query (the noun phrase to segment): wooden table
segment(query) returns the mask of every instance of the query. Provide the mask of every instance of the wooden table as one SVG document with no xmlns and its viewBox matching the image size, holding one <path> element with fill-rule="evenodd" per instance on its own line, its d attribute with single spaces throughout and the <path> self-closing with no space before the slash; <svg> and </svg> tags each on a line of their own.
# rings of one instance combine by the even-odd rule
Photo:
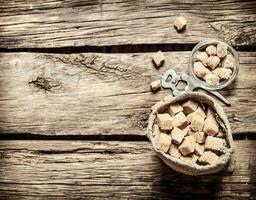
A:
<svg viewBox="0 0 256 200">
<path fill-rule="evenodd" d="M 170 1 L 119 1 L 115 0 L 99 1 L 60 0 L 40 1 L 36 0 L 18 1 L 3 0 L 0 4 L 0 126 L 0 199 L 7 199 L 179 199 L 256 199 L 256 146 L 255 141 L 256 125 L 256 67 L 256 2 L 235 0 L 217 1 L 196 0 Z M 154 152 L 145 134 L 150 107 L 170 92 L 163 90 L 157 93 L 152 93 L 149 88 L 149 83 L 158 78 L 159 74 L 171 67 L 179 72 L 187 72 L 189 53 L 197 42 L 209 37 L 226 40 L 237 49 L 240 60 L 240 72 L 233 86 L 220 92 L 232 102 L 232 107 L 224 107 L 232 127 L 236 148 L 236 168 L 233 174 L 222 172 L 213 175 L 194 177 L 182 175 L 165 166 Z M 166 57 L 164 66 L 158 70 L 153 67 L 151 59 L 152 54 L 161 49 Z M 171 26 L 178 15 L 184 16 L 188 22 L 186 31 L 180 34 Z"/>
</svg>

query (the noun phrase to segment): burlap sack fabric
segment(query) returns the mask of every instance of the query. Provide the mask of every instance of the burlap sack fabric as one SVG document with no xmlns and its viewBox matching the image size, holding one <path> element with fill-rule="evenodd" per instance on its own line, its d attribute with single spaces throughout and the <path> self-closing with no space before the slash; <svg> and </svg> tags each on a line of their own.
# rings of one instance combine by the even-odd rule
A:
<svg viewBox="0 0 256 200">
<path fill-rule="evenodd" d="M 149 117 L 147 133 L 150 140 L 157 154 L 163 161 L 166 164 L 173 169 L 181 173 L 189 175 L 198 175 L 209 174 L 217 172 L 221 170 L 226 169 L 226 171 L 233 171 L 234 167 L 234 144 L 231 131 L 230 125 L 226 115 L 222 107 L 211 97 L 205 94 L 197 92 L 192 92 L 190 93 L 185 93 L 179 96 L 175 97 L 170 95 L 165 98 L 161 101 L 157 103 L 152 107 L 152 111 Z M 228 146 L 225 151 L 220 157 L 217 163 L 210 165 L 204 165 L 206 166 L 195 164 L 189 164 L 177 158 L 171 156 L 157 149 L 156 148 L 154 140 L 157 140 L 152 136 L 153 126 L 155 122 L 156 114 L 166 109 L 168 105 L 172 103 L 181 101 L 188 99 L 193 99 L 198 101 L 204 103 L 208 104 L 216 112 L 223 127 L 226 133 L 226 137 L 227 145 Z"/>
</svg>

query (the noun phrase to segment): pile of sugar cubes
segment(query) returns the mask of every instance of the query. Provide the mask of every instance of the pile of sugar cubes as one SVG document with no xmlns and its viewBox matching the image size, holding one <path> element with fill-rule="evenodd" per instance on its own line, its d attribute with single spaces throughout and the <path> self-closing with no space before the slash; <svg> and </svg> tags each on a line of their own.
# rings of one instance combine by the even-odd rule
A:
<svg viewBox="0 0 256 200">
<path fill-rule="evenodd" d="M 220 155 L 224 153 L 226 147 L 225 132 L 218 122 L 216 114 L 211 107 L 192 99 L 189 99 L 184 101 L 171 104 L 167 107 L 163 113 L 158 113 L 157 115 L 152 134 L 156 148 L 161 151 L 190 164 L 207 165 L 211 165 L 218 161 Z"/>
<path fill-rule="evenodd" d="M 204 52 L 196 52 L 195 54 L 196 60 L 193 64 L 193 69 L 195 74 L 198 78 L 202 79 L 210 85 L 215 86 L 216 86 L 222 81 L 224 81 L 230 78 L 234 71 L 235 65 L 235 60 L 232 54 L 228 51 L 227 46 L 226 44 L 222 43 L 218 43 L 217 45 L 218 46 L 210 45 L 206 48 Z"/>
</svg>

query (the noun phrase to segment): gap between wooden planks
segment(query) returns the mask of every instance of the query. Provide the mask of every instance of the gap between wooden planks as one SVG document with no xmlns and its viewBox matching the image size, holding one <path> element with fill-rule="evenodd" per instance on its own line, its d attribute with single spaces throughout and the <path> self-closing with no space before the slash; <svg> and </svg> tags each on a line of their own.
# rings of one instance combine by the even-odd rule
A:
<svg viewBox="0 0 256 200">
<path fill-rule="evenodd" d="M 27 133 L 45 135 L 144 135 L 151 106 L 164 97 L 170 91 L 162 91 L 154 94 L 150 91 L 149 83 L 159 78 L 160 73 L 170 68 L 176 69 L 179 73 L 187 71 L 189 52 L 164 52 L 166 58 L 164 66 L 159 71 L 154 68 L 151 59 L 152 53 L 122 54 L 98 54 L 94 53 L 72 54 L 18 53 L 0 53 L 0 60 L 1 71 L 0 76 L 0 133 Z M 231 125 L 234 134 L 245 133 L 254 133 L 256 121 L 256 103 L 255 98 L 256 78 L 254 74 L 256 59 L 256 52 L 239 52 L 240 62 L 240 70 L 235 83 L 231 87 L 220 92 L 231 101 L 232 107 L 223 107 L 229 118 Z"/>
<path fill-rule="evenodd" d="M 0 48 L 30 48 L 69 47 L 90 45 L 92 46 L 134 44 L 164 44 L 168 43 L 179 44 L 194 44 L 205 38 L 218 38 L 223 39 L 236 46 L 256 45 L 256 26 L 255 15 L 256 5 L 255 1 L 236 1 L 232 0 L 220 1 L 211 1 L 203 0 L 199 2 L 195 0 L 169 1 L 170 0 L 152 1 L 121 1 L 117 0 L 95 1 L 90 0 L 86 1 L 77 0 L 69 1 L 52 0 L 52 2 L 31 0 L 26 2 L 20 1 L 5 1 L 0 4 Z M 184 16 L 187 20 L 187 30 L 180 34 L 173 28 L 174 19 L 180 15 Z"/>
<path fill-rule="evenodd" d="M 92 141 L 39 141 L 8 140 L 0 142 L 0 199 L 9 199 L 9 197 L 21 198 L 26 197 L 26 199 L 36 198 L 44 199 L 49 198 L 74 199 L 83 197 L 86 199 L 99 198 L 124 199 L 129 198 L 150 199 L 154 198 L 161 199 L 174 199 L 178 198 L 187 199 L 209 199 L 222 198 L 238 199 L 251 198 L 255 197 L 256 173 L 256 159 L 255 155 L 256 151 L 255 141 L 235 141 L 236 149 L 236 169 L 232 175 L 224 172 L 196 177 L 183 175 L 172 170 L 164 164 L 159 159 L 148 142 Z"/>
</svg>

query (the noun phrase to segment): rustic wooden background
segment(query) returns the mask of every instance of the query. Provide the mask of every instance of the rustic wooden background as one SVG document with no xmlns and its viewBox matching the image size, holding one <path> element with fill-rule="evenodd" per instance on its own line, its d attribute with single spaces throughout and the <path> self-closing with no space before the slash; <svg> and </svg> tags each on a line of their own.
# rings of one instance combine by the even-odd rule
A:
<svg viewBox="0 0 256 200">
<path fill-rule="evenodd" d="M 0 163 L 0 199 L 181 199 L 256 199 L 256 146 L 255 142 L 256 124 L 256 43 L 256 1 L 244 0 L 227 0 L 223 1 L 189 0 L 132 1 L 112 0 L 101 1 L 59 0 L 18 0 L 0 0 Z M 221 92 L 225 96 L 233 103 L 231 107 L 224 107 L 231 124 L 236 146 L 236 168 L 233 174 L 222 172 L 213 175 L 194 177 L 182 175 L 166 167 L 153 151 L 145 135 L 145 130 L 151 106 L 170 92 L 162 91 L 153 94 L 149 88 L 149 83 L 158 78 L 161 73 L 170 67 L 180 72 L 186 72 L 191 49 L 201 40 L 209 37 L 226 40 L 237 49 L 240 60 L 240 71 L 235 83 Z M 164 66 L 159 70 L 155 69 L 151 61 L 152 54 L 161 49 L 166 57 Z M 188 21 L 187 30 L 180 34 L 171 26 L 178 15 L 184 16 Z"/>
</svg>

